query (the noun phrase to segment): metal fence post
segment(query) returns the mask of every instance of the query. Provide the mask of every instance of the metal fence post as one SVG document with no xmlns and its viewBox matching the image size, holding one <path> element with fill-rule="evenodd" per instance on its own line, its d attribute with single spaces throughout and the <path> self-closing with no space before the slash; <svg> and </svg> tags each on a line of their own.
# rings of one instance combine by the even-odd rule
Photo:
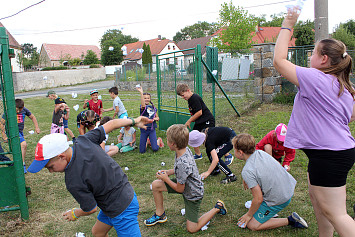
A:
<svg viewBox="0 0 355 237">
<path fill-rule="evenodd" d="M 15 177 L 10 177 L 16 179 L 17 191 L 22 219 L 29 219 L 28 205 L 26 197 L 26 191 L 24 174 L 20 144 L 16 110 L 13 84 L 12 73 L 11 65 L 9 57 L 9 44 L 7 35 L 4 27 L 0 27 L 0 34 L 1 60 L 3 77 L 4 85 L 4 89 L 3 93 L 5 93 L 6 99 L 3 103 L 6 104 L 6 123 L 8 126 L 8 131 L 9 145 L 11 149 L 13 156 L 14 161 Z"/>
</svg>

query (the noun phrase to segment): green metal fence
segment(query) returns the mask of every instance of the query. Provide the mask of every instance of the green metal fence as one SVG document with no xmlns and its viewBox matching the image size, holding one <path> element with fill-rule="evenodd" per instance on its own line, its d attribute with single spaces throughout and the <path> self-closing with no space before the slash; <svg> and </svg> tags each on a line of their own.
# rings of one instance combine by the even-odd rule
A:
<svg viewBox="0 0 355 237">
<path fill-rule="evenodd" d="M 293 63 L 299 66 L 306 67 L 310 67 L 310 59 L 312 55 L 314 49 L 314 45 L 309 45 L 305 46 L 299 46 L 289 47 L 288 52 L 288 60 L 289 60 Z M 292 84 L 285 79 L 283 80 L 282 81 L 282 88 L 286 88 L 286 92 L 297 92 L 297 87 Z M 353 63 L 352 72 L 350 75 L 350 79 L 353 84 L 355 84 L 355 77 L 354 73 L 355 63 L 354 57 L 355 59 L 355 50 L 347 50 L 347 52 L 353 59 Z"/>
<path fill-rule="evenodd" d="M 14 90 L 13 85 L 11 64 L 9 56 L 14 54 L 13 50 L 9 49 L 9 43 L 5 28 L 0 27 L 0 45 L 1 65 L 0 69 L 1 83 L 1 95 L 0 112 L 2 121 L 5 121 L 5 127 L 7 138 L 7 142 L 1 138 L 1 143 L 2 149 L 0 150 L 1 160 L 4 160 L 4 156 L 11 158 L 10 161 L 0 161 L 0 212 L 20 210 L 22 219 L 29 219 L 28 206 L 26 195 L 26 189 L 20 144 L 16 110 L 15 105 Z"/>
<path fill-rule="evenodd" d="M 223 108 L 230 107 L 239 116 L 238 112 L 230 99 L 218 82 L 218 74 L 213 73 L 213 71 L 218 71 L 218 52 L 217 48 L 208 47 L 206 53 L 206 60 L 202 58 L 201 50 L 201 46 L 197 44 L 197 47 L 169 53 L 165 54 L 156 55 L 157 69 L 157 87 L 158 97 L 159 129 L 166 130 L 170 125 L 179 123 L 184 124 L 190 116 L 187 102 L 181 98 L 176 93 L 176 88 L 179 83 L 186 83 L 194 93 L 198 94 L 202 97 L 206 104 L 216 118 L 216 108 Z M 216 94 L 216 88 L 218 88 L 218 97 Z"/>
</svg>

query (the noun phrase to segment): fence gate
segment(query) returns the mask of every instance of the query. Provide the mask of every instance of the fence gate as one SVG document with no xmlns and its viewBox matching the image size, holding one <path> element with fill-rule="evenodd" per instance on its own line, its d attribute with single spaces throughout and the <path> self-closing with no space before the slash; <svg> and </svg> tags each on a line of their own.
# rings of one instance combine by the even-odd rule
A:
<svg viewBox="0 0 355 237">
<path fill-rule="evenodd" d="M 14 50 L 9 49 L 9 43 L 5 28 L 0 26 L 0 54 L 1 62 L 0 66 L 1 86 L 0 109 L 1 119 L 5 119 L 5 128 L 8 142 L 6 144 L 1 135 L 0 150 L 0 212 L 19 210 L 21 211 L 21 217 L 24 219 L 28 219 L 29 217 L 24 174 L 20 144 L 15 103 L 10 56 L 14 56 Z"/>
<path fill-rule="evenodd" d="M 183 124 L 191 117 L 188 107 L 188 103 L 179 97 L 176 93 L 177 84 L 182 83 L 186 83 L 194 93 L 199 94 L 204 100 L 207 106 L 215 117 L 215 85 L 217 85 L 238 116 L 240 115 L 218 82 L 218 48 L 206 47 L 206 61 L 202 58 L 201 45 L 197 45 L 196 48 L 192 48 L 156 55 L 157 85 L 158 102 L 159 128 L 161 130 L 167 130 L 168 127 L 174 124 Z M 212 99 L 206 100 L 203 97 L 203 91 L 207 91 L 206 96 Z M 207 84 L 203 83 L 204 73 L 206 76 L 206 82 Z M 208 88 L 202 88 L 208 84 Z"/>
</svg>

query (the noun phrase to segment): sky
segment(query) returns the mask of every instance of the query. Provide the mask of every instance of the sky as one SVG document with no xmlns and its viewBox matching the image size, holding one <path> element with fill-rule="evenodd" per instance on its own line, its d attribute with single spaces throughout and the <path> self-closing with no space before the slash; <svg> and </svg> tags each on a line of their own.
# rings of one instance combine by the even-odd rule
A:
<svg viewBox="0 0 355 237">
<path fill-rule="evenodd" d="M 180 0 L 176 1 L 158 0 L 133 0 L 129 1 L 109 0 L 94 1 L 86 0 L 46 0 L 41 3 L 27 9 L 14 16 L 4 19 L 0 21 L 20 44 L 31 43 L 39 49 L 43 43 L 56 44 L 95 45 L 99 46 L 100 37 L 109 29 L 117 29 L 122 30 L 123 34 L 138 38 L 143 41 L 156 38 L 160 35 L 172 40 L 174 35 L 184 27 L 199 22 L 197 21 L 217 22 L 222 3 L 230 1 L 216 0 Z M 242 7 L 250 14 L 257 16 L 266 15 L 268 21 L 270 15 L 286 12 L 286 5 L 294 5 L 297 1 L 283 0 L 255 0 L 251 1 L 239 0 L 233 0 L 233 5 Z M 337 24 L 353 19 L 354 0 L 328 0 L 328 15 L 329 33 L 333 32 Z M 0 18 L 8 17 L 42 0 L 0 0 L 2 3 L 0 9 Z M 299 19 L 304 21 L 308 19 L 314 21 L 314 0 L 306 0 Z"/>
</svg>

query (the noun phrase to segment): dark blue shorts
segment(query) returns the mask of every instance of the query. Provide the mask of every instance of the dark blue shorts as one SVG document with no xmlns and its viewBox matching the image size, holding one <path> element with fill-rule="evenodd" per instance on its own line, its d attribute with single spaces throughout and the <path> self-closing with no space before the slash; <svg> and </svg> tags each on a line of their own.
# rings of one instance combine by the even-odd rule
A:
<svg viewBox="0 0 355 237">
<path fill-rule="evenodd" d="M 64 128 L 68 128 L 68 120 L 64 119 L 63 118 L 63 122 Z"/>
<path fill-rule="evenodd" d="M 20 143 L 24 142 L 25 140 L 23 133 L 24 132 L 19 132 Z"/>
</svg>

